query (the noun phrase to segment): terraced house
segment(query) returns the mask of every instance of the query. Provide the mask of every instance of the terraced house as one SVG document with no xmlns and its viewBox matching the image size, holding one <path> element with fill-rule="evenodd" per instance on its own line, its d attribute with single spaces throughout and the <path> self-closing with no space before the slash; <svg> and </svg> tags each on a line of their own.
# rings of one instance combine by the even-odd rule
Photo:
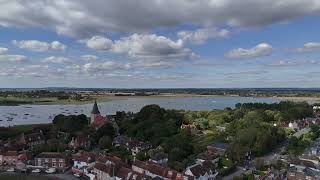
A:
<svg viewBox="0 0 320 180">
<path fill-rule="evenodd" d="M 36 166 L 40 166 L 44 168 L 55 168 L 59 171 L 64 172 L 70 165 L 70 158 L 66 155 L 62 153 L 50 152 L 43 152 L 35 157 L 35 164 Z"/>
</svg>

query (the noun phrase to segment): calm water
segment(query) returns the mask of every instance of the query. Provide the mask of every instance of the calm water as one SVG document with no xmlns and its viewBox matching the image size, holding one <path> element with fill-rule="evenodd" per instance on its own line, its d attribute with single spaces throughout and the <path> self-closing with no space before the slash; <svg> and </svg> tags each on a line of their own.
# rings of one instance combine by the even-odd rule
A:
<svg viewBox="0 0 320 180">
<path fill-rule="evenodd" d="M 202 110 L 223 109 L 226 107 L 233 107 L 237 103 L 257 102 L 261 102 L 270 103 L 279 102 L 279 100 L 270 98 L 239 97 L 195 97 L 173 98 L 170 97 L 166 98 L 131 98 L 124 100 L 117 100 L 106 102 L 100 102 L 99 104 L 100 112 L 103 114 L 114 114 L 118 111 L 129 111 L 136 112 L 140 110 L 143 106 L 150 104 L 157 104 L 164 108 L 171 109 L 198 110 Z M 10 106 L 0 106 L 0 126 L 7 126 L 12 125 L 25 124 L 46 123 L 51 122 L 55 115 L 62 114 L 68 115 L 73 114 L 84 114 L 89 115 L 92 108 L 92 104 L 85 105 L 32 105 Z"/>
</svg>

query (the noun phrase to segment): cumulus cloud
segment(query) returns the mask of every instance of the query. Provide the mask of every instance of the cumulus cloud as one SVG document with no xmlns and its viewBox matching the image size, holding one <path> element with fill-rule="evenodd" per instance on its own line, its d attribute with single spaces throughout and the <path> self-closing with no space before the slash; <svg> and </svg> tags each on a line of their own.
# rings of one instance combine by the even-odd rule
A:
<svg viewBox="0 0 320 180">
<path fill-rule="evenodd" d="M 309 43 L 305 43 L 302 48 L 298 48 L 294 50 L 297 52 L 307 52 L 320 51 L 320 42 L 307 42 Z"/>
<path fill-rule="evenodd" d="M 160 61 L 181 60 L 188 60 L 197 58 L 197 55 L 189 49 L 184 47 L 183 41 L 181 40 L 174 41 L 166 37 L 162 36 L 158 36 L 154 34 L 134 34 L 128 37 L 124 37 L 119 40 L 115 41 L 111 51 L 119 54 L 123 54 L 133 59 L 143 60 L 148 61 Z"/>
<path fill-rule="evenodd" d="M 98 59 L 98 57 L 94 55 L 83 55 L 79 58 L 81 58 L 81 60 L 88 61 L 94 61 Z"/>
<path fill-rule="evenodd" d="M 58 41 L 54 41 L 52 42 L 51 43 L 51 49 L 53 50 L 57 50 L 64 51 L 67 47 L 67 46 Z"/>
<path fill-rule="evenodd" d="M 24 62 L 28 60 L 28 58 L 26 56 L 22 55 L 0 55 L 0 62 Z"/>
<path fill-rule="evenodd" d="M 250 49 L 239 48 L 237 49 L 232 50 L 226 54 L 226 57 L 235 59 L 250 58 L 255 58 L 260 57 L 267 56 L 271 55 L 273 51 L 273 47 L 270 45 L 266 43 L 261 43 Z"/>
<path fill-rule="evenodd" d="M 2 0 L 0 4 L 0 8 L 7 10 L 0 13 L 0 25 L 6 27 L 14 26 L 19 27 L 40 27 L 52 30 L 60 34 L 81 37 L 88 37 L 105 32 L 134 32 L 149 31 L 155 28 L 164 27 L 170 27 L 182 25 L 208 26 L 219 27 L 227 26 L 238 27 L 252 27 L 268 25 L 273 23 L 284 22 L 310 15 L 316 15 L 320 13 L 320 2 L 317 0 L 307 0 L 303 1 L 293 0 L 271 0 L 267 1 L 247 0 L 236 1 L 232 0 L 199 0 L 195 1 L 185 0 L 165 0 L 159 1 L 141 0 L 129 2 L 125 2 L 117 0 L 109 0 L 105 1 L 99 0 L 80 0 L 76 1 L 70 0 L 57 0 L 53 1 L 39 0 L 34 0 L 31 2 L 27 0 Z"/>
<path fill-rule="evenodd" d="M 69 58 L 65 57 L 64 57 L 51 56 L 46 58 L 41 62 L 47 63 L 62 64 L 71 64 L 72 62 Z"/>
<path fill-rule="evenodd" d="M 100 36 L 95 36 L 88 40 L 87 40 L 86 44 L 89 48 L 94 49 L 99 51 L 103 50 L 117 54 L 123 55 L 131 59 L 148 62 L 152 61 L 155 62 L 165 61 L 186 60 L 196 59 L 198 56 L 189 49 L 184 47 L 183 41 L 181 40 L 174 41 L 168 38 L 163 36 L 159 36 L 155 34 L 134 34 L 127 37 L 123 37 L 118 40 L 112 41 L 107 38 Z"/>
<path fill-rule="evenodd" d="M 205 43 L 208 39 L 221 38 L 225 38 L 229 36 L 230 34 L 230 32 L 228 30 L 224 29 L 218 30 L 220 29 L 210 28 L 204 28 L 202 29 L 198 29 L 194 31 L 182 31 L 178 32 L 178 37 L 182 39 L 185 42 L 189 42 L 195 44 L 201 44 Z"/>
<path fill-rule="evenodd" d="M 58 41 L 54 41 L 50 43 L 40 41 L 36 40 L 24 40 L 20 41 L 14 40 L 11 42 L 16 46 L 22 49 L 26 49 L 31 51 L 42 52 L 48 51 L 51 50 L 58 50 L 62 51 L 66 49 L 67 46 L 63 44 Z"/>
<path fill-rule="evenodd" d="M 7 53 L 8 52 L 8 48 L 0 47 L 0 55 L 3 54 Z"/>
<path fill-rule="evenodd" d="M 89 47 L 89 48 L 101 51 L 106 51 L 111 49 L 112 48 L 112 44 L 113 44 L 112 40 L 109 39 L 101 36 L 94 36 L 86 42 L 87 47 Z"/>
</svg>

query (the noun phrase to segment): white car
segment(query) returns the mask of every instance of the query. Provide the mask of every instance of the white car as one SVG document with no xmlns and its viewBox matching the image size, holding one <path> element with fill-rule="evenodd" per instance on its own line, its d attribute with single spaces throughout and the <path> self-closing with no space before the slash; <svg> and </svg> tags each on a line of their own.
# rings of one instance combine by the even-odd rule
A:
<svg viewBox="0 0 320 180">
<path fill-rule="evenodd" d="M 56 171 L 56 169 L 54 168 L 50 168 L 45 171 L 45 172 L 49 174 L 55 173 Z"/>
<path fill-rule="evenodd" d="M 82 177 L 81 176 L 79 173 L 75 173 L 74 176 L 78 178 Z"/>
<path fill-rule="evenodd" d="M 10 168 L 5 171 L 9 172 L 14 172 L 14 168 Z"/>
<path fill-rule="evenodd" d="M 34 173 L 40 173 L 42 171 L 39 169 L 35 169 L 30 172 Z"/>
</svg>

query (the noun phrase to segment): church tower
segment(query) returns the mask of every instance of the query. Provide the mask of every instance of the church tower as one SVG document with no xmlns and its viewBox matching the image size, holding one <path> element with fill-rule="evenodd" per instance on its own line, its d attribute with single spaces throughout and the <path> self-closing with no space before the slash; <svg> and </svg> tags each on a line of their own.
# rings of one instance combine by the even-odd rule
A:
<svg viewBox="0 0 320 180">
<path fill-rule="evenodd" d="M 98 106 L 96 100 L 95 100 L 93 108 L 91 112 L 91 117 L 90 124 L 91 124 L 95 121 L 96 117 L 100 116 L 100 112 L 98 108 Z"/>
</svg>

